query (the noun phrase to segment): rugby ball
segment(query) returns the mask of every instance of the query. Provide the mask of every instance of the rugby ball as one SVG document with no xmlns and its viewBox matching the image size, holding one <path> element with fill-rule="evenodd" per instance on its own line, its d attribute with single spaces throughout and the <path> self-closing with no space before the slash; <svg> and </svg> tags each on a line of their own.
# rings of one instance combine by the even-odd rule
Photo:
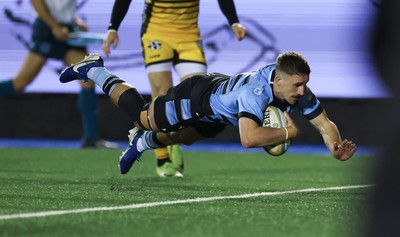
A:
<svg viewBox="0 0 400 237">
<path fill-rule="evenodd" d="M 285 117 L 284 112 L 277 107 L 276 106 L 272 106 L 270 105 L 265 109 L 264 114 L 263 123 L 263 127 L 279 128 L 286 127 L 287 125 L 287 121 Z M 288 149 L 291 143 L 291 139 L 288 139 L 282 143 L 270 145 L 263 147 L 265 151 L 271 155 L 276 156 L 280 156 L 284 154 Z"/>
</svg>

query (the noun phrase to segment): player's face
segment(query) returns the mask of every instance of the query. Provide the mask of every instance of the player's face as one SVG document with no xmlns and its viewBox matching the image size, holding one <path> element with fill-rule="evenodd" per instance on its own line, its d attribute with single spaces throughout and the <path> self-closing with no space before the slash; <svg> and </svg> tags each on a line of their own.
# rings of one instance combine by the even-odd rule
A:
<svg viewBox="0 0 400 237">
<path fill-rule="evenodd" d="M 289 75 L 285 73 L 278 73 L 277 78 L 278 79 L 276 85 L 277 86 L 276 91 L 275 91 L 277 95 L 276 96 L 281 99 L 285 99 L 288 103 L 292 105 L 296 103 L 301 96 L 303 96 L 306 88 L 306 84 L 307 84 L 309 80 L 309 76 L 307 75 Z"/>
</svg>

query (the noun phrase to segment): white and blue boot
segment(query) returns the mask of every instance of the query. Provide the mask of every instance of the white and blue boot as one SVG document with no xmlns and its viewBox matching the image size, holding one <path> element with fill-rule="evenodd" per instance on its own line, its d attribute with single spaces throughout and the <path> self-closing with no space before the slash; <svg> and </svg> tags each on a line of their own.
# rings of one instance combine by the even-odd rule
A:
<svg viewBox="0 0 400 237">
<path fill-rule="evenodd" d="M 136 160 L 140 160 L 141 155 L 142 157 L 142 152 L 138 152 L 137 145 L 139 138 L 143 135 L 143 131 L 142 131 L 135 127 L 129 131 L 129 135 L 128 136 L 129 140 L 129 144 L 125 151 L 121 154 L 119 165 L 121 174 L 125 174 L 129 172 L 130 169 L 133 165 Z"/>
<path fill-rule="evenodd" d="M 90 69 L 94 67 L 104 67 L 104 63 L 102 58 L 101 58 L 100 54 L 99 54 L 92 53 L 87 56 L 83 60 L 64 69 L 61 73 L 59 78 L 60 82 L 65 83 L 75 80 L 84 80 L 85 82 L 89 80 L 87 74 Z"/>
</svg>

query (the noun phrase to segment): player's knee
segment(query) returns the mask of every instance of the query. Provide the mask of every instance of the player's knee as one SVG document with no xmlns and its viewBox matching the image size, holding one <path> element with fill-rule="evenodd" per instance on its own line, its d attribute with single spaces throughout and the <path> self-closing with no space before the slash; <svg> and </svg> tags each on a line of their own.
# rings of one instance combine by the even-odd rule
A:
<svg viewBox="0 0 400 237">
<path fill-rule="evenodd" d="M 167 134 L 170 140 L 173 144 L 178 144 L 191 145 L 194 143 L 193 139 L 189 136 L 187 135 L 185 130 L 178 130 L 180 131 L 176 131 L 170 132 Z"/>
<path fill-rule="evenodd" d="M 135 88 L 130 88 L 121 94 L 118 101 L 118 107 L 120 108 L 125 112 L 135 121 L 140 121 L 140 117 L 141 111 L 142 111 L 145 104 L 145 101 Z"/>
<path fill-rule="evenodd" d="M 184 140 L 183 142 L 182 140 L 180 144 L 188 145 L 189 146 L 195 143 L 195 141 Z"/>
<path fill-rule="evenodd" d="M 184 134 L 183 136 L 179 136 L 179 142 L 177 143 L 181 144 L 188 145 L 188 146 L 193 144 L 197 142 L 199 139 L 198 140 L 197 136 L 190 135 Z"/>
</svg>

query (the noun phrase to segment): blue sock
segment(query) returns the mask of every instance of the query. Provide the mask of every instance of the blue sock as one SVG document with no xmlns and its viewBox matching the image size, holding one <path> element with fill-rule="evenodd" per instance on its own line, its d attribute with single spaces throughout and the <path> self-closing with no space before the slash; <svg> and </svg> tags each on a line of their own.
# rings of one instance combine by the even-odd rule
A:
<svg viewBox="0 0 400 237">
<path fill-rule="evenodd" d="M 97 100 L 95 92 L 93 89 L 82 89 L 78 97 L 78 105 L 81 115 L 82 119 L 83 135 L 85 140 L 90 141 L 96 141 L 99 137 L 97 125 L 98 125 L 98 119 Z"/>
<path fill-rule="evenodd" d="M 14 90 L 13 84 L 11 79 L 3 81 L 0 82 L 0 98 L 4 98 L 5 96 L 14 94 L 15 92 L 15 88 Z"/>
<path fill-rule="evenodd" d="M 165 145 L 161 144 L 158 140 L 156 136 L 156 132 L 146 130 L 148 131 L 144 131 L 143 135 L 139 138 L 137 146 L 138 151 L 141 152 L 152 149 L 163 147 L 165 147 Z"/>
<path fill-rule="evenodd" d="M 115 83 L 110 89 L 109 87 L 107 91 L 104 91 L 105 87 L 105 83 L 109 83 L 107 80 L 111 78 L 119 79 L 119 78 L 105 68 L 103 67 L 98 67 L 92 72 L 88 71 L 92 74 L 91 78 L 97 86 L 99 86 L 106 94 L 110 96 L 112 92 L 116 85 Z"/>
</svg>

